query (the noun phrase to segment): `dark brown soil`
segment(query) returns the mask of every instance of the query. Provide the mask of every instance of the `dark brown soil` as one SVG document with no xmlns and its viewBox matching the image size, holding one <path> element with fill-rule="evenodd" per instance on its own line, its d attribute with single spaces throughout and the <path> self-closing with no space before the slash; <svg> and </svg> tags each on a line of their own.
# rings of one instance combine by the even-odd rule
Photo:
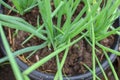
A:
<svg viewBox="0 0 120 80">
<path fill-rule="evenodd" d="M 4 65 L 0 66 L 0 80 L 17 80 L 15 79 L 12 69 L 11 69 L 11 66 L 8 64 L 7 65 L 5 64 L 7 62 L 3 63 Z M 8 62 L 7 63 L 8 63 Z"/>
<path fill-rule="evenodd" d="M 65 63 L 62 71 L 64 72 L 62 73 L 70 76 L 79 74 L 84 73 L 88 70 L 81 64 L 84 63 L 90 67 L 92 66 L 92 56 L 91 52 L 92 52 L 90 45 L 83 39 L 82 40 L 75 44 L 76 45 L 71 46 Z M 29 35 L 30 34 L 22 31 L 20 31 L 17 33 L 19 34 L 14 37 L 11 36 L 14 34 L 11 34 L 15 32 L 13 31 L 15 30 L 6 28 L 5 29 L 6 34 L 11 46 L 12 46 L 12 49 L 15 50 L 23 48 L 27 46 L 29 46 L 41 44 L 42 41 L 39 39 L 35 37 L 34 37 L 28 42 L 24 45 L 21 45 L 21 44 Z M 31 58 L 27 59 L 25 59 L 27 55 L 31 54 L 29 53 L 26 55 L 21 55 L 20 59 L 21 59 L 26 63 L 29 65 L 32 65 L 33 63 L 38 61 L 44 57 L 48 55 L 53 51 L 51 50 L 49 50 L 46 46 L 45 48 L 36 52 Z M 37 6 L 36 8 L 34 8 L 31 12 L 27 13 L 23 16 L 21 16 L 13 12 L 10 12 L 9 15 L 11 15 L 18 16 L 23 18 L 30 23 L 35 26 L 36 26 L 37 15 L 38 16 L 39 14 Z M 38 71 L 39 70 L 45 73 L 56 73 L 57 68 L 56 63 L 56 58 L 52 58 L 52 59 L 40 67 L 39 67 Z M 110 47 L 113 43 L 114 41 L 114 37 L 112 36 L 109 37 L 104 40 L 100 42 L 106 46 Z M 104 61 L 102 52 L 98 53 L 97 51 L 96 53 L 100 61 Z M 78 11 L 76 11 L 76 15 L 74 14 L 75 15 L 74 18 L 76 16 L 79 11 L 80 8 L 80 11 L 83 6 L 79 6 L 78 9 Z M 63 52 L 59 54 L 59 58 L 61 59 L 64 53 L 65 52 Z M 8 10 L 6 8 L 4 13 L 8 14 Z"/>
</svg>

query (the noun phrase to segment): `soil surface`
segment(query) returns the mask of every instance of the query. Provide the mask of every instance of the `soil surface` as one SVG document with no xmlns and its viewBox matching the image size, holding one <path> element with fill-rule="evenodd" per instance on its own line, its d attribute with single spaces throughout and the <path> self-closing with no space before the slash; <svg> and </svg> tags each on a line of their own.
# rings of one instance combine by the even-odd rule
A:
<svg viewBox="0 0 120 80">
<path fill-rule="evenodd" d="M 10 65 L 9 64 L 5 64 L 5 63 L 9 63 L 7 62 L 4 63 L 4 65 L 0 66 L 0 80 L 16 80 L 14 76 L 13 72 Z"/>
<path fill-rule="evenodd" d="M 92 59 L 91 55 L 92 56 L 91 52 L 92 52 L 90 45 L 83 39 L 79 41 L 79 42 L 72 46 L 70 48 L 66 61 L 62 70 L 63 74 L 70 76 L 71 76 L 75 75 L 84 73 L 88 70 L 83 66 L 83 62 L 84 63 L 90 67 L 92 66 Z M 19 31 L 17 35 L 13 37 L 13 34 L 15 30 L 7 28 L 5 28 L 5 31 L 10 44 L 13 50 L 17 50 L 28 46 L 38 45 L 42 43 L 43 41 L 39 39 L 36 37 L 34 37 L 27 42 L 26 44 L 22 45 L 20 44 L 31 34 L 21 31 Z M 38 51 L 31 57 L 27 59 L 25 58 L 31 53 L 24 54 L 26 55 L 21 55 L 20 58 L 21 59 L 26 63 L 29 65 L 32 65 L 33 63 L 38 61 L 44 57 L 50 54 L 53 50 L 49 50 L 48 47 L 45 47 L 45 48 Z M 36 6 L 33 10 L 28 13 L 27 13 L 23 16 L 21 16 L 15 13 L 10 11 L 7 9 L 5 9 L 4 13 L 10 15 L 18 16 L 23 18 L 28 22 L 33 25 L 36 26 L 37 18 L 38 15 L 40 15 L 37 7 Z M 56 62 L 56 58 L 53 58 L 46 63 L 37 69 L 45 73 L 54 73 L 52 74 L 56 73 L 57 69 Z M 113 44 L 114 40 L 114 38 L 115 37 L 111 36 L 107 38 L 102 41 L 101 40 L 101 44 L 103 44 L 108 47 L 109 47 Z M 98 57 L 101 62 L 104 60 L 104 54 L 103 56 L 102 52 L 96 52 L 96 53 Z M 73 17 L 73 20 L 77 14 L 78 14 L 81 9 L 82 9 L 83 5 L 82 6 L 80 5 L 76 11 L 76 12 Z M 60 61 L 62 59 L 64 52 L 63 50 L 63 52 L 59 54 Z M 39 23 L 42 23 L 42 19 L 41 21 L 40 19 L 41 22 Z M 63 20 L 64 22 L 64 17 Z M 39 18 L 41 19 L 41 17 Z"/>
</svg>

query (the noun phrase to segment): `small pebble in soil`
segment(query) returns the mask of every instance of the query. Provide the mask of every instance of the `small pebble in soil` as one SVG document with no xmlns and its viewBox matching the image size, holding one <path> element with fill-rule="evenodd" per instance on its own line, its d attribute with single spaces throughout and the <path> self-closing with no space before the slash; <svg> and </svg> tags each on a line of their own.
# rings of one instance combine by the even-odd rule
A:
<svg viewBox="0 0 120 80">
<path fill-rule="evenodd" d="M 119 45 L 119 52 L 120 50 L 120 43 Z"/>
</svg>

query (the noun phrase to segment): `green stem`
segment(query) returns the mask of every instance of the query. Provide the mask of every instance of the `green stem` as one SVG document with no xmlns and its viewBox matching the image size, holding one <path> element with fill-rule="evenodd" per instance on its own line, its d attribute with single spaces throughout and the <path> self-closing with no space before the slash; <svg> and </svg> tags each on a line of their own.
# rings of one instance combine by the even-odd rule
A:
<svg viewBox="0 0 120 80">
<path fill-rule="evenodd" d="M 19 66 L 18 66 L 14 56 L 12 54 L 14 53 L 12 53 L 10 48 L 9 43 L 8 43 L 3 30 L 1 24 L 0 27 L 0 31 L 2 39 L 5 49 L 5 50 L 7 53 L 7 55 L 8 57 L 12 68 L 16 79 L 16 80 L 20 79 L 18 80 L 23 80 L 23 77 L 20 71 Z"/>
</svg>

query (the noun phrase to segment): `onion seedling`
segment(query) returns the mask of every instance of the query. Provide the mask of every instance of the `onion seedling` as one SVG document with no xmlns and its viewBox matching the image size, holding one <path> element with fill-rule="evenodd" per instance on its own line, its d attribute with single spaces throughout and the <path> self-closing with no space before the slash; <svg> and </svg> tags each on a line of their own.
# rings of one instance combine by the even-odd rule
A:
<svg viewBox="0 0 120 80">
<path fill-rule="evenodd" d="M 27 11 L 26 10 L 28 7 L 29 9 L 31 5 L 35 6 L 36 5 L 35 2 L 38 5 L 40 14 L 42 18 L 43 23 L 39 25 L 39 19 L 36 23 L 38 24 L 38 26 L 36 27 L 32 26 L 31 24 L 20 18 L 6 15 L 0 14 L 0 22 L 2 26 L 7 26 L 5 27 L 13 28 L 19 30 L 23 30 L 23 31 L 31 33 L 31 36 L 26 39 L 22 44 L 25 44 L 31 37 L 35 36 L 44 41 L 46 43 L 40 44 L 41 47 L 37 49 L 34 48 L 37 46 L 32 46 L 35 47 L 31 50 L 34 51 L 44 48 L 44 47 L 48 46 L 48 48 L 53 48 L 53 52 L 52 52 L 47 56 L 38 61 L 32 65 L 27 69 L 24 71 L 23 72 L 24 77 L 26 78 L 26 75 L 29 75 L 30 73 L 38 68 L 51 59 L 51 58 L 56 57 L 56 62 L 58 71 L 57 72 L 55 76 L 55 80 L 61 79 L 59 80 L 62 80 L 63 79 L 62 74 L 62 69 L 66 59 L 68 52 L 70 48 L 69 47 L 73 45 L 79 41 L 83 38 L 85 38 L 90 45 L 91 45 L 92 49 L 92 69 L 89 68 L 90 72 L 93 74 L 93 78 L 94 80 L 97 78 L 99 79 L 96 74 L 96 69 L 95 71 L 96 66 L 96 62 L 98 63 L 106 79 L 107 79 L 105 74 L 96 56 L 96 45 L 102 49 L 112 52 L 117 55 L 120 55 L 120 52 L 115 51 L 100 44 L 98 42 L 104 39 L 113 34 L 118 34 L 118 32 L 120 29 L 120 27 L 110 29 L 110 28 L 116 19 L 120 16 L 120 12 L 118 9 L 118 8 L 120 4 L 120 0 L 114 0 L 116 1 L 111 0 L 107 0 L 105 4 L 101 7 L 102 1 L 103 0 L 35 0 L 34 5 L 32 4 L 28 5 L 27 0 L 16 0 L 12 0 L 15 5 L 16 9 L 22 14 Z M 85 5 L 84 6 L 76 16 L 74 16 L 75 11 L 81 2 Z M 64 52 L 63 58 L 60 62 L 58 55 L 62 52 Z M 24 7 L 23 5 L 18 5 L 19 2 L 19 4 L 23 1 L 23 2 L 26 1 Z M 52 7 L 51 3 L 54 4 L 55 9 L 52 9 Z M 54 18 L 56 18 L 56 24 L 54 24 L 53 19 Z M 13 56 L 16 56 L 17 54 L 21 54 L 15 51 L 12 53 L 18 53 Z M 8 57 L 6 57 L 2 60 L 4 60 L 8 59 Z M 26 52 L 23 48 L 21 51 Z M 1 1 L 3 5 L 4 4 L 5 5 L 3 1 Z M 117 80 L 117 76 L 115 76 L 116 78 Z M 31 48 L 29 47 L 30 48 L 25 48 L 27 49 Z M 74 37 L 78 36 L 77 37 L 77 38 Z M 27 8 L 26 7 L 26 6 L 27 4 Z M 25 53 L 20 53 L 23 54 Z"/>
<path fill-rule="evenodd" d="M 13 4 L 13 6 L 11 6 L 3 0 L 0 0 L 0 3 L 5 6 L 5 7 L 18 13 L 22 15 L 27 12 L 31 10 L 33 7 L 37 6 L 37 3 L 36 2 L 38 1 L 34 0 L 11 0 L 11 1 Z"/>
</svg>

